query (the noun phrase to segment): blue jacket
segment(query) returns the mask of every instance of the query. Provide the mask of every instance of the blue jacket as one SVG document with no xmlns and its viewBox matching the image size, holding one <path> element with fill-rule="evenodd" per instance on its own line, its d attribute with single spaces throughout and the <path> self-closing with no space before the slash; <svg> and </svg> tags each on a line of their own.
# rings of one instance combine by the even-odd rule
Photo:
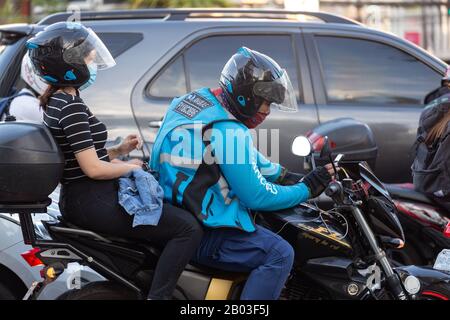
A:
<svg viewBox="0 0 450 320">
<path fill-rule="evenodd" d="M 157 225 L 161 215 L 164 195 L 163 190 L 154 177 L 149 173 L 142 170 L 134 170 L 119 179 L 119 203 L 130 215 L 134 215 L 133 227 L 140 225 Z"/>
<path fill-rule="evenodd" d="M 220 103 L 207 87 L 173 100 L 159 130 L 153 147 L 151 164 L 152 169 L 159 172 L 159 181 L 164 190 L 165 198 L 176 205 L 180 205 L 187 209 L 208 227 L 231 227 L 250 232 L 256 230 L 248 209 L 269 211 L 293 207 L 309 198 L 309 190 L 303 182 L 292 186 L 282 186 L 272 183 L 280 176 L 281 166 L 270 162 L 254 148 L 251 134 L 247 127 L 235 119 Z"/>
</svg>

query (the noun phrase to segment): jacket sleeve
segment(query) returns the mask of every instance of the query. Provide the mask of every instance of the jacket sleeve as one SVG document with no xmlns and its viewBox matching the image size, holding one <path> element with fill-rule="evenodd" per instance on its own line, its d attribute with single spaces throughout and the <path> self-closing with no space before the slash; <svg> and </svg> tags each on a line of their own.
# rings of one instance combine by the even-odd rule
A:
<svg viewBox="0 0 450 320">
<path fill-rule="evenodd" d="M 254 150 L 256 154 L 257 163 L 258 167 L 261 172 L 261 173 L 266 179 L 268 181 L 273 183 L 277 181 L 277 179 L 281 176 L 283 168 L 280 164 L 276 163 L 274 163 L 269 160 L 253 146 Z"/>
<path fill-rule="evenodd" d="M 214 156 L 220 167 L 222 173 L 229 185 L 232 191 L 246 207 L 255 210 L 269 211 L 283 209 L 291 207 L 303 202 L 309 198 L 309 189 L 305 184 L 301 183 L 290 186 L 282 186 L 274 184 L 267 180 L 262 173 L 258 165 L 258 153 L 254 146 L 249 130 L 244 125 L 233 122 L 220 122 L 214 124 L 211 139 L 211 144 Z"/>
</svg>

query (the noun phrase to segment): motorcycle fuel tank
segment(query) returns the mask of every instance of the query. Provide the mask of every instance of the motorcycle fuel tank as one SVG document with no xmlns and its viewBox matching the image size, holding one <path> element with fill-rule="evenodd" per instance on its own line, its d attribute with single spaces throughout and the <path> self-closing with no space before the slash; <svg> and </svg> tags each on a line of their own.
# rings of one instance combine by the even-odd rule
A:
<svg viewBox="0 0 450 320">
<path fill-rule="evenodd" d="M 262 215 L 265 222 L 264 226 L 269 228 L 274 232 L 280 235 L 292 245 L 296 253 L 296 260 L 300 265 L 311 259 L 327 256 L 337 256 L 350 257 L 352 250 L 351 245 L 347 237 L 348 231 L 344 221 L 339 221 L 334 214 L 321 212 L 312 206 L 305 203 L 293 208 Z"/>
</svg>

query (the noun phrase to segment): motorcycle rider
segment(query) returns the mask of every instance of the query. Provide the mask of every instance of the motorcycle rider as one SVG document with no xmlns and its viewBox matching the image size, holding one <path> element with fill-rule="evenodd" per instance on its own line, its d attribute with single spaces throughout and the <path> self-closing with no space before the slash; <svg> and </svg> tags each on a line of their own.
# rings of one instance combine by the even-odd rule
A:
<svg viewBox="0 0 450 320">
<path fill-rule="evenodd" d="M 295 253 L 289 243 L 276 234 L 254 223 L 249 210 L 269 211 L 292 207 L 312 197 L 318 196 L 325 188 L 331 179 L 331 166 L 319 167 L 304 177 L 302 181 L 290 186 L 279 185 L 287 175 L 287 170 L 278 164 L 271 163 L 254 147 L 250 131 L 264 121 L 271 107 L 286 111 L 296 111 L 297 105 L 295 94 L 286 71 L 268 56 L 242 46 L 228 61 L 222 71 L 220 79 L 220 89 L 203 88 L 174 99 L 169 108 L 156 138 L 152 153 L 151 167 L 159 173 L 159 181 L 165 192 L 165 198 L 174 204 L 186 208 L 204 224 L 205 232 L 201 244 L 194 258 L 195 262 L 220 269 L 250 273 L 240 299 L 278 299 L 292 267 Z"/>
<path fill-rule="evenodd" d="M 440 87 L 432 91 L 425 96 L 424 100 L 424 104 L 427 105 L 434 100 L 445 94 L 450 93 L 450 67 L 448 68 L 447 68 L 445 76 L 441 79 L 441 83 Z"/>
<path fill-rule="evenodd" d="M 436 97 L 425 107 L 420 117 L 415 146 L 416 155 L 412 166 L 413 182 L 416 190 L 425 194 L 430 197 L 442 207 L 450 212 L 450 91 L 447 80 L 446 89 L 442 88 L 436 93 Z"/>
<path fill-rule="evenodd" d="M 47 84 L 34 73 L 32 64 L 27 54 L 25 54 L 22 60 L 21 67 L 21 78 L 26 84 L 24 88 L 19 91 L 11 101 L 9 107 L 9 114 L 19 120 L 27 120 L 39 122 L 42 122 L 43 116 L 42 111 L 39 107 L 39 101 L 38 96 L 42 95 L 47 87 Z"/>
<path fill-rule="evenodd" d="M 78 23 L 68 22 L 59 22 L 48 26 L 27 42 L 30 58 L 36 72 L 48 85 L 46 90 L 40 98 L 40 104 L 44 111 L 44 123 L 48 127 L 64 154 L 65 162 L 59 205 L 64 219 L 78 226 L 104 234 L 139 240 L 144 240 L 161 247 L 162 252 L 156 266 L 149 294 L 149 299 L 171 299 L 179 276 L 197 248 L 202 236 L 202 228 L 193 216 L 165 202 L 158 225 L 140 225 L 132 228 L 133 219 L 118 202 L 118 178 L 134 170 L 141 170 L 142 160 L 131 163 L 122 162 L 112 163 L 113 159 L 126 154 L 139 147 L 140 141 L 136 135 L 130 135 L 118 146 L 106 149 L 107 133 L 106 126 L 95 117 L 79 96 L 79 91 L 94 83 L 97 69 L 106 69 L 115 65 L 115 61 L 106 47 L 93 31 Z"/>
</svg>

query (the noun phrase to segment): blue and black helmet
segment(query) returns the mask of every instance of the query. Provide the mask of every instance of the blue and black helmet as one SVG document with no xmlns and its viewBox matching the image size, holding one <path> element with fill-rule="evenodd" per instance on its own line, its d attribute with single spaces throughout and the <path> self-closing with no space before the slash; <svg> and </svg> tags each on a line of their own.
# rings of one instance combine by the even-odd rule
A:
<svg viewBox="0 0 450 320">
<path fill-rule="evenodd" d="M 241 121 L 252 118 L 258 111 L 261 105 L 264 100 L 268 101 L 272 107 L 277 107 L 281 110 L 286 111 L 297 111 L 297 105 L 295 93 L 286 71 L 279 66 L 272 58 L 257 51 L 242 46 L 230 59 L 226 64 L 221 73 L 220 81 L 220 85 L 224 92 L 230 107 L 233 109 L 235 116 L 239 117 Z"/>
<path fill-rule="evenodd" d="M 79 23 L 69 22 L 59 22 L 48 26 L 43 30 L 27 41 L 28 53 L 36 73 L 45 81 L 49 84 L 62 87 L 69 87 L 67 86 L 79 87 L 86 83 L 90 77 L 90 73 L 88 65 L 95 64 L 98 69 L 105 69 L 114 65 L 114 60 L 108 50 L 103 43 L 93 31 Z"/>
</svg>

